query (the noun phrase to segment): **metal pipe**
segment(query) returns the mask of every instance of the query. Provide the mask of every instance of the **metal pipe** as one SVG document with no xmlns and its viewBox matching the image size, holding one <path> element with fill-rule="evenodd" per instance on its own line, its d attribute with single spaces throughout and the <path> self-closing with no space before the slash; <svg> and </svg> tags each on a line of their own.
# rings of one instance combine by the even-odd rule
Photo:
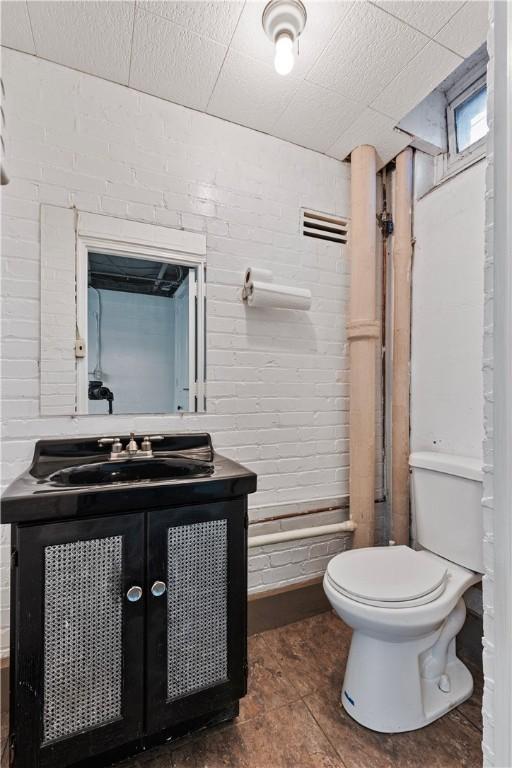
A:
<svg viewBox="0 0 512 768">
<path fill-rule="evenodd" d="M 351 155 L 351 218 L 350 241 L 351 265 L 350 320 L 347 325 L 347 337 L 349 342 L 350 360 L 350 517 L 358 525 L 353 546 L 366 547 L 374 545 L 375 534 L 374 515 L 376 446 L 375 442 L 376 386 L 376 346 L 380 337 L 380 324 L 376 317 L 376 226 L 376 152 L 373 146 L 364 145 L 356 148 Z"/>
<path fill-rule="evenodd" d="M 391 451 L 392 457 L 391 479 L 392 499 L 392 531 L 391 538 L 398 544 L 409 544 L 409 474 L 410 370 L 411 296 L 412 236 L 412 148 L 406 148 L 396 157 L 396 180 L 395 225 L 393 243 L 393 345 L 391 409 L 392 415 Z"/>
<path fill-rule="evenodd" d="M 305 539 L 344 532 L 355 532 L 357 525 L 351 520 L 330 524 L 278 532 L 253 536 L 249 536 L 248 543 L 249 548 L 257 547 L 289 541 Z"/>
<path fill-rule="evenodd" d="M 180 285 L 180 280 L 179 275 L 175 280 L 167 278 L 161 279 L 158 275 L 156 278 L 133 274 L 124 274 L 117 272 L 96 271 L 91 269 L 89 272 L 90 277 L 103 278 L 108 277 L 122 281 L 127 282 L 131 280 L 151 282 L 155 283 L 158 282 L 173 285 Z"/>
<path fill-rule="evenodd" d="M 163 263 L 160 268 L 158 276 L 152 289 L 152 292 L 155 292 L 158 288 L 163 278 L 167 268 L 167 264 Z"/>
</svg>

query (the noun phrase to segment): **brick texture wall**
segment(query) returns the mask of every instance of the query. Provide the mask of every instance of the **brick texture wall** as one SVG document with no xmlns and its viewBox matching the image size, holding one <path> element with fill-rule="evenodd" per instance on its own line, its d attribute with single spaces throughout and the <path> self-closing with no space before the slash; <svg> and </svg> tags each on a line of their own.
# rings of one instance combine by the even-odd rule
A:
<svg viewBox="0 0 512 768">
<path fill-rule="evenodd" d="M 254 469 L 259 475 L 258 492 L 250 500 L 252 519 L 341 505 L 348 492 L 348 367 L 345 330 L 350 276 L 347 250 L 299 235 L 300 206 L 350 216 L 349 166 L 285 142 L 164 101 L 145 94 L 4 48 L 2 60 L 6 97 L 6 165 L 12 182 L 5 188 L 2 204 L 3 297 L 3 347 L 2 388 L 4 427 L 1 477 L 4 486 L 27 467 L 38 437 L 190 429 L 211 431 L 216 449 Z M 208 414 L 158 417 L 40 417 L 40 207 L 43 203 L 204 232 L 207 236 L 208 292 Z M 241 276 L 248 265 L 273 268 L 276 281 L 312 289 L 313 301 L 310 313 L 247 311 L 240 301 Z M 314 566 L 271 573 L 277 561 L 269 555 L 261 575 L 261 585 L 306 578 Z M 0 650 L 6 650 L 8 570 L 1 570 L 2 610 Z M 378 494 L 382 493 L 380 449 L 377 461 Z M 2 530 L 3 563 L 7 554 L 8 531 Z"/>
</svg>

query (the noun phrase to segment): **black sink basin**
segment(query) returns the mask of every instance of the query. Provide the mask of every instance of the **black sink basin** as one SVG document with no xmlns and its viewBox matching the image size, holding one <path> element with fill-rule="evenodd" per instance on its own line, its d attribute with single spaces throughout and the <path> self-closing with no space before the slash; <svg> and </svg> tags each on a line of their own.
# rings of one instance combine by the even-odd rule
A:
<svg viewBox="0 0 512 768">
<path fill-rule="evenodd" d="M 211 475 L 215 468 L 210 462 L 187 458 L 137 458 L 133 459 L 90 463 L 61 469 L 48 477 L 48 481 L 59 486 L 66 487 L 113 484 L 125 482 L 131 483 L 141 481 L 156 480 L 165 480 L 190 476 L 200 476 Z"/>
<path fill-rule="evenodd" d="M 99 444 L 99 436 L 37 440 L 31 465 L 2 494 L 2 522 L 15 524 L 91 518 L 126 511 L 167 509 L 188 506 L 192 510 L 194 505 L 238 499 L 256 490 L 256 475 L 235 462 L 215 453 L 209 433 L 178 433 L 163 435 L 153 458 L 141 457 L 109 461 L 107 449 Z M 123 445 L 129 441 L 129 435 L 120 434 L 119 438 Z"/>
</svg>

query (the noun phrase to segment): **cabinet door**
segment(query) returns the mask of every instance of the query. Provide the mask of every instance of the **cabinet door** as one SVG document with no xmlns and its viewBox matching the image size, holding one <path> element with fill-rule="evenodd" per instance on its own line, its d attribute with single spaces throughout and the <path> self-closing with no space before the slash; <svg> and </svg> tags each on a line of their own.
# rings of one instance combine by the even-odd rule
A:
<svg viewBox="0 0 512 768">
<path fill-rule="evenodd" d="M 16 595 L 14 720 L 16 768 L 53 767 L 67 766 L 135 738 L 142 733 L 143 711 L 144 573 L 144 514 L 102 518 L 17 528 L 16 540 L 18 556 L 15 580 Z M 127 591 L 134 586 L 141 587 L 141 598 L 136 600 L 139 590 Z"/>
<path fill-rule="evenodd" d="M 153 732 L 202 714 L 222 709 L 246 693 L 246 630 L 247 608 L 246 531 L 246 503 L 242 498 L 223 502 L 149 513 L 148 546 L 148 611 L 147 673 L 148 677 L 147 730 Z"/>
</svg>

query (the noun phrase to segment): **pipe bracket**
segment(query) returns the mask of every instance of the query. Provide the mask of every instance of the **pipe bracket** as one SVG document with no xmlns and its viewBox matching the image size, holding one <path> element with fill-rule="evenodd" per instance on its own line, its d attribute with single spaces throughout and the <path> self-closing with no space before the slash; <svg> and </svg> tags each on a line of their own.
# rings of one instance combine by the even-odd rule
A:
<svg viewBox="0 0 512 768">
<path fill-rule="evenodd" d="M 355 320 L 347 323 L 347 337 L 349 341 L 365 339 L 378 339 L 380 336 L 380 325 L 379 321 L 361 320 Z"/>
</svg>

